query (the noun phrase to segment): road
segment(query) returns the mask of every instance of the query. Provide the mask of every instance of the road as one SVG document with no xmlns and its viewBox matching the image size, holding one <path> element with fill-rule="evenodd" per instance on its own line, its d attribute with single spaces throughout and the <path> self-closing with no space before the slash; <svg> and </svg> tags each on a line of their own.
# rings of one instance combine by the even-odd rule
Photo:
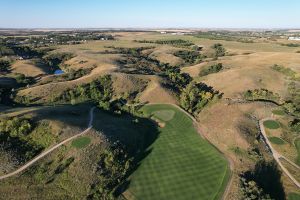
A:
<svg viewBox="0 0 300 200">
<path fill-rule="evenodd" d="M 65 140 L 43 152 L 27 163 L 16 170 L 8 174 L 1 176 L 0 175 L 0 180 L 2 180 L 8 178 L 17 174 L 23 171 L 41 159 L 52 152 L 53 151 L 66 143 L 76 138 L 85 134 L 89 131 L 91 130 L 94 116 L 93 114 L 95 107 L 94 107 L 90 109 L 89 116 L 89 120 L 87 129 Z"/>
<path fill-rule="evenodd" d="M 283 165 L 280 160 L 280 159 L 284 159 L 285 160 L 298 169 L 300 169 L 300 167 L 293 162 L 288 159 L 284 156 L 278 153 L 273 147 L 267 136 L 264 125 L 263 123 L 268 120 L 275 120 L 272 118 L 266 118 L 259 121 L 259 126 L 262 136 L 263 136 L 266 143 L 270 149 L 273 156 L 275 160 L 278 164 L 282 170 L 291 180 L 298 188 L 300 188 L 300 184 L 290 173 Z"/>
</svg>

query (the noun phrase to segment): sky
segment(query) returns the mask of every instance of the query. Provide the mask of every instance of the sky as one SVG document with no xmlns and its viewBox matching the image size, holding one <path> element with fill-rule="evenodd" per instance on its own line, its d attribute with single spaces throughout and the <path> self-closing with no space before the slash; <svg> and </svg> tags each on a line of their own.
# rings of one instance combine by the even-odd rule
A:
<svg viewBox="0 0 300 200">
<path fill-rule="evenodd" d="M 0 28 L 300 28 L 300 0 L 0 0 Z"/>
</svg>

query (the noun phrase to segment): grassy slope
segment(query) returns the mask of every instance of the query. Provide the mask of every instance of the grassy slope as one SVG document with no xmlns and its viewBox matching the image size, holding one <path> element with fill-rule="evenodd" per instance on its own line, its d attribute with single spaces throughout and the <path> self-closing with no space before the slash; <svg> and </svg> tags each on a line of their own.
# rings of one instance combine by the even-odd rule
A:
<svg viewBox="0 0 300 200">
<path fill-rule="evenodd" d="M 289 193 L 288 200 L 300 200 L 300 194 L 292 193 L 290 195 Z"/>
<path fill-rule="evenodd" d="M 219 198 L 226 184 L 222 184 L 228 179 L 228 167 L 225 158 L 221 156 L 219 152 L 205 140 L 201 138 L 193 126 L 192 120 L 184 113 L 171 106 L 165 105 L 153 105 L 144 107 L 144 111 L 149 115 L 155 111 L 166 110 L 172 110 L 176 113 L 170 121 L 165 122 L 165 127 L 160 129 L 161 133 L 156 141 L 152 146 L 152 151 L 133 175 L 131 181 L 129 188 L 129 193 L 137 199 L 141 199 L 145 200 L 150 199 L 214 199 Z"/>
<path fill-rule="evenodd" d="M 296 162 L 299 166 L 300 164 L 300 139 L 298 139 L 295 141 L 295 145 L 297 149 L 298 155 Z"/>
</svg>

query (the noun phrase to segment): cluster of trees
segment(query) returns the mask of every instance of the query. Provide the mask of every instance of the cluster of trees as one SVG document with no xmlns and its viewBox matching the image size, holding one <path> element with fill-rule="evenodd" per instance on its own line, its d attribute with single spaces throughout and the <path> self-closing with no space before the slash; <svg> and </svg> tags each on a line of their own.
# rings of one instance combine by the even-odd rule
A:
<svg viewBox="0 0 300 200">
<path fill-rule="evenodd" d="M 14 75 L 13 73 L 13 77 L 16 81 L 18 85 L 16 86 L 19 87 L 23 87 L 29 85 L 27 84 L 32 84 L 36 81 L 33 80 L 35 79 L 31 77 L 27 77 L 23 74 L 19 73 L 15 73 Z"/>
<path fill-rule="evenodd" d="M 159 69 L 160 64 L 159 61 L 149 57 L 150 52 L 146 52 L 143 50 L 148 50 L 152 48 L 153 47 L 142 47 L 138 48 L 114 48 L 118 54 L 123 54 L 123 58 L 117 61 L 121 65 L 121 67 L 120 71 L 127 73 L 136 74 L 136 73 L 141 74 L 154 74 L 160 72 L 160 67 Z"/>
<path fill-rule="evenodd" d="M 4 59 L 0 59 L 0 73 L 8 72 L 11 64 L 9 60 Z"/>
<path fill-rule="evenodd" d="M 132 163 L 132 158 L 130 158 L 124 149 L 122 145 L 119 144 L 119 146 L 115 145 L 112 145 L 103 152 L 100 159 L 99 164 L 97 171 L 98 177 L 98 181 L 95 185 L 87 199 L 101 199 L 112 200 L 119 196 L 122 192 L 122 185 L 127 177 L 127 175 L 130 170 Z"/>
<path fill-rule="evenodd" d="M 73 33 L 68 32 L 52 33 L 54 32 L 46 33 L 45 32 L 40 35 L 35 36 L 29 35 L 31 36 L 14 37 L 9 36 L 1 39 L 2 43 L 8 46 L 13 46 L 24 45 L 34 47 L 46 47 L 55 45 L 70 44 L 79 44 L 85 41 L 90 40 L 114 40 L 114 38 L 111 34 L 107 34 L 96 32 L 71 32 Z"/>
<path fill-rule="evenodd" d="M 282 46 L 293 47 L 300 47 L 300 44 L 296 43 L 289 43 L 287 44 L 281 44 Z"/>
<path fill-rule="evenodd" d="M 50 54 L 43 56 L 43 62 L 48 66 L 49 66 L 51 72 L 53 72 L 58 69 L 60 64 L 70 59 L 75 56 L 71 53 L 62 52 L 60 53 L 56 53 Z"/>
<path fill-rule="evenodd" d="M 215 91 L 210 87 L 202 83 L 197 84 L 195 83 L 191 83 L 193 79 L 186 73 L 181 73 L 180 67 L 176 66 L 171 66 L 168 64 L 164 64 L 152 58 L 149 58 L 149 53 L 142 52 L 147 49 L 148 51 L 152 47 L 146 47 L 144 48 L 114 48 L 119 52 L 125 55 L 125 59 L 119 61 L 122 65 L 128 68 L 130 67 L 136 69 L 130 72 L 138 73 L 157 74 L 162 76 L 167 79 L 166 86 L 170 88 L 177 93 L 180 98 L 181 104 L 184 109 L 193 114 L 200 112 L 203 107 L 210 101 L 215 97 L 222 97 Z M 185 58 L 189 62 L 193 62 L 202 55 L 198 53 L 195 54 L 191 51 L 181 51 L 177 54 Z"/>
<path fill-rule="evenodd" d="M 185 109 L 187 111 L 192 114 L 198 114 L 208 103 L 214 99 L 217 99 L 221 97 L 221 95 L 218 91 L 214 91 L 213 88 L 203 83 L 197 83 L 193 81 L 192 80 L 182 91 L 180 97 L 180 103 L 181 107 Z"/>
<path fill-rule="evenodd" d="M 19 46 L 14 46 L 12 47 L 14 54 L 23 58 L 29 59 L 36 58 L 40 58 L 45 55 L 45 54 L 54 49 L 46 48 L 34 48 L 29 46 L 21 45 L 17 45 Z"/>
<path fill-rule="evenodd" d="M 203 60 L 204 56 L 202 55 L 197 51 L 180 50 L 180 51 L 175 52 L 174 55 L 184 60 L 186 62 L 184 63 L 191 64 L 195 64 L 199 63 Z"/>
<path fill-rule="evenodd" d="M 0 135 L 1 141 L 5 142 L 4 143 L 4 149 L 11 152 L 14 152 L 14 154 L 20 162 L 30 159 L 42 150 L 41 146 L 33 142 L 30 138 L 30 134 L 33 130 L 34 126 L 32 122 L 26 119 L 17 117 L 13 117 L 15 118 L 7 119 L 1 119 L 0 122 Z"/>
<path fill-rule="evenodd" d="M 248 171 L 241 175 L 241 182 L 243 197 L 243 199 L 256 200 L 269 200 L 273 199 L 284 200 L 285 198 L 285 194 L 281 180 L 281 171 L 279 170 L 275 161 L 269 161 L 261 160 L 256 163 L 254 170 Z"/>
<path fill-rule="evenodd" d="M 292 131 L 296 133 L 300 133 L 300 119 L 295 119 L 289 123 L 289 126 Z"/>
<path fill-rule="evenodd" d="M 220 40 L 231 41 L 235 41 L 243 43 L 253 43 L 255 38 L 254 36 L 253 38 L 253 33 L 247 32 L 238 32 L 234 33 L 228 32 L 223 32 L 210 31 L 206 32 L 199 32 L 193 35 L 196 37 L 200 38 L 204 38 L 212 40 Z"/>
<path fill-rule="evenodd" d="M 223 63 L 217 63 L 219 64 L 210 65 L 212 66 L 203 67 L 199 73 L 199 76 L 205 76 L 213 73 L 217 73 L 224 69 L 223 65 L 221 64 Z"/>
<path fill-rule="evenodd" d="M 277 104 L 279 104 L 280 98 L 279 94 L 273 92 L 266 89 L 256 89 L 254 90 L 249 90 L 244 93 L 244 96 L 246 100 L 254 101 L 256 100 L 260 100 L 271 101 Z"/>
<path fill-rule="evenodd" d="M 215 43 L 212 47 L 212 48 L 215 52 L 214 57 L 216 58 L 220 57 L 225 56 L 226 52 L 226 50 L 223 46 L 222 44 L 218 43 L 216 45 Z"/>
<path fill-rule="evenodd" d="M 81 85 L 63 92 L 59 97 L 55 97 L 57 98 L 53 101 L 68 101 L 72 104 L 78 103 L 76 101 L 92 100 L 101 108 L 106 109 L 104 110 L 109 110 L 111 105 L 111 101 L 113 96 L 112 79 L 110 75 L 105 75 L 87 84 Z"/>
<path fill-rule="evenodd" d="M 168 87 L 173 89 L 175 91 L 180 93 L 192 80 L 192 76 L 191 78 L 190 75 L 186 73 L 181 73 L 180 68 L 178 67 L 173 67 L 167 64 L 162 67 L 164 74 L 168 81 L 167 84 Z"/>
<path fill-rule="evenodd" d="M 153 41 L 149 40 L 135 40 L 135 42 L 144 43 L 163 44 L 161 45 L 171 45 L 181 47 L 189 47 L 193 45 L 195 45 L 191 42 L 186 40 L 179 39 L 175 39 L 173 40 L 157 40 Z"/>
<path fill-rule="evenodd" d="M 12 103 L 12 98 L 13 100 L 14 95 L 12 91 L 12 88 L 6 87 L 0 87 L 0 104 L 9 105 Z"/>
<path fill-rule="evenodd" d="M 5 46 L 0 44 L 0 57 L 5 56 L 13 55 L 14 53 L 15 52 L 11 49 Z"/>
</svg>

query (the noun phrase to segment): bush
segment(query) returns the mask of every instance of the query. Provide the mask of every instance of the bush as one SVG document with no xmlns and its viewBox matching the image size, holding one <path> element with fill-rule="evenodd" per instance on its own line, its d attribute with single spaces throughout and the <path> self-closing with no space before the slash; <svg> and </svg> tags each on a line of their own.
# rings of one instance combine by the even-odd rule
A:
<svg viewBox="0 0 300 200">
<path fill-rule="evenodd" d="M 285 194 L 281 180 L 281 171 L 279 171 L 277 165 L 274 161 L 268 162 L 264 160 L 260 160 L 262 161 L 257 162 L 255 166 L 254 170 L 245 172 L 242 176 L 242 190 L 246 200 L 247 198 L 252 199 L 268 199 L 285 200 Z"/>
<path fill-rule="evenodd" d="M 92 100 L 96 103 L 97 103 L 99 107 L 109 111 L 110 107 L 110 101 L 112 100 L 113 92 L 112 84 L 112 80 L 110 75 L 105 75 L 87 84 L 81 85 L 74 88 L 65 91 L 53 101 L 69 101 L 74 103 L 74 105 L 77 101 L 77 100 L 81 101 L 88 100 Z"/>
<path fill-rule="evenodd" d="M 5 72 L 9 71 L 9 68 L 11 64 L 8 60 L 5 60 L 1 59 L 0 62 L 0 72 Z"/>
<path fill-rule="evenodd" d="M 295 76 L 297 73 L 291 69 L 289 68 L 287 68 L 283 66 L 275 64 L 275 66 L 274 64 L 271 68 L 274 70 L 284 74 L 284 75 L 292 77 L 296 77 Z"/>
<path fill-rule="evenodd" d="M 205 67 L 200 71 L 199 76 L 205 76 L 209 74 L 216 73 L 222 70 L 223 70 L 223 66 L 222 63 L 218 63 L 218 64 L 213 65 L 206 67 Z"/>
<path fill-rule="evenodd" d="M 199 83 L 191 82 L 182 92 L 180 96 L 180 105 L 187 111 L 192 114 L 196 114 L 200 112 L 204 107 L 206 105 L 216 96 L 218 97 L 218 92 L 213 90 L 212 87 L 210 87 L 203 83 Z"/>
<path fill-rule="evenodd" d="M 289 123 L 289 126 L 290 128 L 293 132 L 298 133 L 300 132 L 300 119 L 295 119 Z"/>
<path fill-rule="evenodd" d="M 266 89 L 257 89 L 253 90 L 249 90 L 244 93 L 244 98 L 247 100 L 263 100 L 272 101 L 278 104 L 277 102 L 280 101 L 280 97 L 279 94 L 273 92 Z"/>
<path fill-rule="evenodd" d="M 185 63 L 190 64 L 194 64 L 198 63 L 202 61 L 203 57 L 198 51 L 192 51 L 180 50 L 182 51 L 175 52 L 174 55 L 178 57 L 179 57 L 184 60 Z"/>
<path fill-rule="evenodd" d="M 57 68 L 58 70 L 58 66 L 64 62 L 72 58 L 73 56 L 74 58 L 74 55 L 70 53 L 52 53 L 54 54 L 50 54 L 43 57 L 43 61 L 46 62 L 44 63 L 50 67 L 50 71 L 54 72 Z"/>
<path fill-rule="evenodd" d="M 158 44 L 171 45 L 181 47 L 189 47 L 193 45 L 195 45 L 191 42 L 186 40 L 178 39 L 174 39 L 176 40 L 158 40 L 154 41 L 148 40 L 139 40 L 137 41 L 136 39 L 136 42 L 143 43 L 151 43 Z"/>
<path fill-rule="evenodd" d="M 223 46 L 222 44 L 218 43 L 216 45 L 215 43 L 212 47 L 213 50 L 214 48 L 215 52 L 215 58 L 216 58 L 220 57 L 225 56 L 226 50 Z"/>
</svg>

